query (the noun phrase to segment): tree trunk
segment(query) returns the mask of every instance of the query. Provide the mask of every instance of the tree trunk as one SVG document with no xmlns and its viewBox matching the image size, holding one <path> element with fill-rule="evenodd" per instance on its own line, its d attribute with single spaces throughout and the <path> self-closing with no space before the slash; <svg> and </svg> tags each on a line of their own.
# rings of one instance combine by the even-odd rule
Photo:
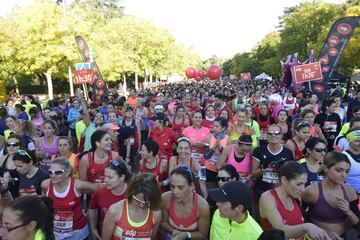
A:
<svg viewBox="0 0 360 240">
<path fill-rule="evenodd" d="M 18 82 L 16 77 L 13 77 L 14 82 L 15 86 L 15 90 L 17 94 L 18 95 L 19 95 L 19 91 Z"/>
<path fill-rule="evenodd" d="M 149 82 L 150 86 L 153 86 L 153 76 L 151 72 L 150 73 L 149 78 Z"/>
<path fill-rule="evenodd" d="M 138 81 L 138 75 L 139 74 L 135 73 L 135 87 L 136 91 L 139 90 Z"/>
<path fill-rule="evenodd" d="M 55 66 L 54 66 L 50 68 L 49 68 L 46 73 L 43 74 L 47 77 L 46 78 L 48 87 L 48 92 L 49 100 L 52 100 L 53 98 L 53 91 L 52 76 L 52 72 L 55 68 Z"/>
<path fill-rule="evenodd" d="M 127 75 L 123 74 L 123 87 L 125 92 L 123 93 L 126 94 L 127 94 L 127 87 L 126 76 Z"/>
</svg>

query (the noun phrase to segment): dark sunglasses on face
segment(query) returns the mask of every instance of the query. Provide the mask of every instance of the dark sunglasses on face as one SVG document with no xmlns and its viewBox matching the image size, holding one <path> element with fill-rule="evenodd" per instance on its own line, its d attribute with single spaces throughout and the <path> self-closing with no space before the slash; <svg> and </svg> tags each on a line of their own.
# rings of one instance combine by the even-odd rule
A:
<svg viewBox="0 0 360 240">
<path fill-rule="evenodd" d="M 325 148 L 313 148 L 314 151 L 318 153 L 324 152 L 325 154 L 327 151 L 327 149 Z"/>
<path fill-rule="evenodd" d="M 50 176 L 55 175 L 57 176 L 62 174 L 66 171 L 62 169 L 63 170 L 48 170 L 48 173 Z"/>
<path fill-rule="evenodd" d="M 227 182 L 232 178 L 230 177 L 216 177 L 217 181 L 220 182 L 218 181 Z"/>
<path fill-rule="evenodd" d="M 20 143 L 18 142 L 14 142 L 16 143 L 6 143 L 6 146 L 9 147 L 16 147 L 20 146 Z"/>
<path fill-rule="evenodd" d="M 267 135 L 272 136 L 276 136 L 281 135 L 281 132 L 279 131 L 277 132 L 268 132 Z"/>
</svg>

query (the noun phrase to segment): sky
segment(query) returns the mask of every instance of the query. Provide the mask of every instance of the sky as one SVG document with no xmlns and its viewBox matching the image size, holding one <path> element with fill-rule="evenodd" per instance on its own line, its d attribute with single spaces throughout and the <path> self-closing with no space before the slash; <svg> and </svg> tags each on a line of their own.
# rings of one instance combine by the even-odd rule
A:
<svg viewBox="0 0 360 240">
<path fill-rule="evenodd" d="M 156 25 L 168 29 L 175 37 L 178 43 L 191 48 L 200 55 L 203 60 L 217 54 L 218 57 L 230 58 L 237 53 L 241 53 L 249 51 L 268 33 L 275 30 L 279 22 L 279 16 L 282 15 L 285 8 L 299 4 L 302 1 L 296 0 L 188 0 L 123 0 L 122 4 L 125 8 L 125 13 L 150 20 Z M 8 12 L 17 4 L 28 4 L 35 0 L 0 0 L 0 16 Z M 341 3 L 346 0 L 326 0 L 323 2 Z"/>
</svg>

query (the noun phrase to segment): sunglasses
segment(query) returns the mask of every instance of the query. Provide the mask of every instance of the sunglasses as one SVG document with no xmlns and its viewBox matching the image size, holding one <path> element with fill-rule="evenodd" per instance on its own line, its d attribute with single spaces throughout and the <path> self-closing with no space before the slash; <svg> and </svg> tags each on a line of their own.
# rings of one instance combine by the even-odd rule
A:
<svg viewBox="0 0 360 240">
<path fill-rule="evenodd" d="M 114 167 L 118 168 L 121 164 L 121 162 L 122 161 L 118 160 L 114 159 L 116 160 L 112 160 L 105 166 L 108 167 Z"/>
<path fill-rule="evenodd" d="M 190 145 L 190 140 L 188 138 L 184 137 L 180 137 L 177 141 L 177 143 L 179 143 L 183 141 L 185 141 L 189 143 Z"/>
<path fill-rule="evenodd" d="M 20 143 L 18 142 L 14 142 L 16 143 L 6 143 L 6 146 L 9 147 L 19 147 L 20 145 Z"/>
<path fill-rule="evenodd" d="M 277 132 L 268 132 L 267 135 L 272 136 L 277 136 L 283 134 L 279 131 Z"/>
<path fill-rule="evenodd" d="M 218 181 L 227 182 L 232 178 L 230 177 L 216 177 L 217 181 L 220 182 Z"/>
<path fill-rule="evenodd" d="M 180 169 L 186 171 L 190 176 L 191 182 L 193 182 L 193 176 L 192 171 L 188 166 L 184 165 L 179 165 L 175 168 L 178 169 Z"/>
<path fill-rule="evenodd" d="M 28 225 L 30 223 L 22 223 L 22 224 L 12 227 L 8 227 L 5 225 L 3 225 L 3 229 L 8 233 L 21 227 Z"/>
<path fill-rule="evenodd" d="M 61 175 L 66 171 L 63 169 L 61 170 L 48 170 L 48 174 L 51 176 L 56 175 L 57 176 Z"/>
<path fill-rule="evenodd" d="M 134 195 L 133 194 L 133 199 L 138 202 L 138 203 L 143 204 L 146 206 L 149 206 L 150 204 L 150 202 L 148 201 L 143 200 L 139 199 Z"/>
<path fill-rule="evenodd" d="M 327 149 L 325 148 L 313 148 L 314 151 L 318 153 L 324 152 L 325 154 L 327 151 Z"/>
</svg>

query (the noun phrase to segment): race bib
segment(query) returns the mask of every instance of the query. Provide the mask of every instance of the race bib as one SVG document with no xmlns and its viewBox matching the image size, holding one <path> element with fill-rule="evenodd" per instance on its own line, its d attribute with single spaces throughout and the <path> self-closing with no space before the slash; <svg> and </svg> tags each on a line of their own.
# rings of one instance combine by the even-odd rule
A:
<svg viewBox="0 0 360 240">
<path fill-rule="evenodd" d="M 337 130 L 337 122 L 335 121 L 325 121 L 324 124 L 324 128 L 323 126 L 324 132 L 336 132 Z"/>
<path fill-rule="evenodd" d="M 262 140 L 266 140 L 267 138 L 267 136 L 266 131 L 261 130 L 260 133 L 260 138 L 258 139 Z"/>
<path fill-rule="evenodd" d="M 273 171 L 272 170 L 272 169 L 264 169 L 263 172 L 262 181 L 265 182 L 269 183 L 274 184 L 278 183 L 278 173 Z"/>
<path fill-rule="evenodd" d="M 69 232 L 73 231 L 73 213 L 72 211 L 60 210 L 55 210 L 54 217 L 54 231 L 59 232 Z"/>
<path fill-rule="evenodd" d="M 192 152 L 191 155 L 192 158 L 198 159 L 202 159 L 203 158 L 203 154 L 201 153 Z"/>
</svg>

